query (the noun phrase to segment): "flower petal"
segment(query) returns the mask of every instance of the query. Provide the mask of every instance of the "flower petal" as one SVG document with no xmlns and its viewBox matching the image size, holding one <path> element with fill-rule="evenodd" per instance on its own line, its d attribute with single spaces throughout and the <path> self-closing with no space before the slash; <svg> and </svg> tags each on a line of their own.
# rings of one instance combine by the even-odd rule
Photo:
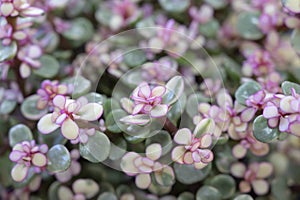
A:
<svg viewBox="0 0 300 200">
<path fill-rule="evenodd" d="M 72 120 L 69 118 L 67 118 L 63 123 L 61 128 L 61 132 L 63 136 L 67 139 L 72 140 L 77 138 L 79 134 L 79 128 L 77 124 Z"/>
<path fill-rule="evenodd" d="M 80 115 L 80 119 L 81 119 L 89 121 L 94 121 L 100 118 L 103 112 L 103 108 L 102 105 L 95 103 L 89 103 L 81 107 L 78 113 L 79 117 Z"/>
<path fill-rule="evenodd" d="M 150 186 L 151 182 L 151 178 L 149 174 L 140 174 L 136 176 L 135 183 L 138 188 L 142 189 L 146 189 Z"/>
<path fill-rule="evenodd" d="M 183 129 L 178 130 L 174 137 L 174 141 L 178 144 L 187 145 L 191 143 L 192 139 L 192 135 L 191 131 L 187 128 L 183 128 Z"/>
<path fill-rule="evenodd" d="M 150 116 L 154 118 L 158 118 L 166 115 L 168 110 L 168 106 L 166 105 L 164 105 L 160 104 L 162 105 L 157 105 L 154 107 L 153 108 L 150 112 Z"/>
<path fill-rule="evenodd" d="M 44 116 L 39 120 L 39 121 L 37 125 L 38 130 L 42 133 L 44 134 L 48 134 L 52 132 L 58 128 L 60 126 L 52 122 L 52 114 L 48 114 Z"/>
<path fill-rule="evenodd" d="M 22 182 L 26 177 L 28 173 L 29 169 L 29 167 L 28 167 L 24 164 L 17 164 L 12 168 L 11 175 L 13 180 L 17 182 Z"/>
<path fill-rule="evenodd" d="M 47 163 L 47 159 L 45 155 L 41 153 L 35 153 L 32 158 L 32 164 L 38 167 L 44 167 Z"/>
</svg>

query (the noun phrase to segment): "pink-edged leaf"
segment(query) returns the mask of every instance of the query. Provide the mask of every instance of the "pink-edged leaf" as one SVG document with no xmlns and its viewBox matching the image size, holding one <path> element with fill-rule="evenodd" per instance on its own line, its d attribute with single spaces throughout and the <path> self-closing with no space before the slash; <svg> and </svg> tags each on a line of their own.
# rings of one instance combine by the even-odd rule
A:
<svg viewBox="0 0 300 200">
<path fill-rule="evenodd" d="M 210 163 L 214 158 L 214 156 L 211 150 L 207 149 L 198 149 L 198 151 L 202 156 L 201 162 L 206 163 Z"/>
<path fill-rule="evenodd" d="M 190 164 L 194 163 L 193 157 L 191 152 L 186 152 L 183 157 L 183 160 L 184 164 Z"/>
<path fill-rule="evenodd" d="M 66 101 L 66 97 L 62 95 L 56 95 L 53 100 L 53 105 L 59 108 L 60 109 L 64 109 L 65 107 Z"/>
<path fill-rule="evenodd" d="M 289 120 L 287 118 L 281 117 L 280 119 L 279 126 L 279 130 L 282 132 L 284 132 L 288 130 L 289 126 Z"/>
<path fill-rule="evenodd" d="M 267 194 L 267 193 L 269 189 L 269 185 L 267 181 L 265 180 L 255 180 L 251 182 L 252 187 L 254 191 L 257 195 L 263 195 Z"/>
<path fill-rule="evenodd" d="M 152 172 L 153 171 L 151 167 L 144 165 L 142 165 L 138 167 L 139 171 L 142 173 L 147 173 L 148 174 Z"/>
<path fill-rule="evenodd" d="M 206 134 L 202 136 L 201 137 L 201 141 L 200 139 L 201 143 L 200 147 L 203 148 L 209 148 L 207 147 L 211 146 L 212 142 L 212 136 L 210 134 Z"/>
<path fill-rule="evenodd" d="M 139 87 L 139 91 L 138 94 L 140 97 L 149 98 L 151 94 L 151 90 L 148 84 L 144 82 L 145 83 L 141 83 L 138 87 Z"/>
<path fill-rule="evenodd" d="M 103 108 L 102 105 L 95 103 L 88 103 L 80 108 L 78 113 L 77 114 L 81 117 L 79 118 L 85 120 L 90 121 L 94 121 L 100 118 L 103 112 Z"/>
<path fill-rule="evenodd" d="M 232 175 L 238 178 L 243 178 L 246 171 L 246 167 L 243 163 L 239 162 L 232 164 L 230 168 L 230 171 Z"/>
<path fill-rule="evenodd" d="M 289 129 L 292 134 L 296 136 L 300 137 L 300 130 L 299 132 L 300 128 L 300 122 L 296 121 L 297 122 L 293 122 L 291 125 L 290 123 Z"/>
<path fill-rule="evenodd" d="M 56 129 L 60 126 L 52 122 L 52 114 L 48 114 L 44 116 L 43 116 L 39 121 L 37 125 L 38 130 L 42 133 L 44 134 L 48 134 L 56 130 Z"/>
<path fill-rule="evenodd" d="M 199 162 L 195 163 L 194 162 L 194 167 L 197 169 L 202 169 L 208 165 L 207 163 Z"/>
<path fill-rule="evenodd" d="M 194 162 L 201 162 L 201 156 L 198 151 L 196 151 L 192 153 L 192 155 Z"/>
<path fill-rule="evenodd" d="M 28 78 L 29 77 L 31 73 L 31 69 L 29 65 L 25 63 L 22 63 L 19 70 L 20 70 L 20 74 L 22 78 Z"/>
<path fill-rule="evenodd" d="M 272 118 L 268 120 L 268 126 L 272 128 L 276 128 L 277 127 L 279 123 L 279 120 L 276 116 L 275 118 Z"/>
<path fill-rule="evenodd" d="M 161 105 L 156 105 L 155 108 L 154 106 L 150 112 L 150 116 L 154 118 L 157 118 L 162 117 L 166 115 L 168 110 L 168 106 L 167 105 L 159 104 Z"/>
<path fill-rule="evenodd" d="M 293 111 L 292 106 L 291 108 L 291 104 L 290 102 L 295 99 L 293 96 L 286 96 L 288 97 L 283 97 L 285 98 L 281 99 L 280 104 L 280 109 L 283 111 L 287 113 L 292 113 Z"/>
<path fill-rule="evenodd" d="M 122 98 L 120 101 L 120 103 L 123 109 L 128 113 L 132 114 L 134 106 L 134 104 L 130 99 L 126 98 Z"/>
<path fill-rule="evenodd" d="M 13 3 L 7 2 L 2 2 L 1 6 L 0 7 L 1 14 L 5 16 L 8 16 L 13 12 L 14 8 Z"/>
<path fill-rule="evenodd" d="M 146 104 L 138 104 L 134 106 L 132 111 L 132 115 L 135 115 L 141 112 L 145 105 Z"/>
<path fill-rule="evenodd" d="M 151 95 L 152 97 L 156 96 L 154 97 L 160 97 L 161 96 L 166 92 L 166 88 L 163 86 L 158 86 L 154 88 L 153 89 Z"/>
<path fill-rule="evenodd" d="M 162 154 L 162 149 L 161 145 L 157 143 L 154 143 L 150 145 L 146 148 L 146 156 L 152 160 L 156 160 L 160 158 Z"/>
<path fill-rule="evenodd" d="M 252 120 L 256 112 L 256 109 L 252 108 L 248 108 L 241 113 L 241 120 L 244 122 L 248 122 Z"/>
<path fill-rule="evenodd" d="M 64 113 L 59 116 L 57 118 L 55 122 L 57 125 L 61 125 L 65 120 L 68 116 L 66 115 L 68 114 Z"/>
<path fill-rule="evenodd" d="M 174 137 L 174 141 L 178 144 L 187 145 L 191 144 L 192 139 L 192 135 L 191 131 L 187 128 L 183 128 L 183 129 L 178 130 Z"/>
<path fill-rule="evenodd" d="M 77 138 L 79 134 L 79 129 L 78 125 L 72 120 L 73 119 L 67 118 L 63 123 L 61 127 L 61 132 L 63 136 L 67 139 L 72 140 Z"/>
<path fill-rule="evenodd" d="M 183 161 L 184 152 L 185 154 L 186 150 L 184 147 L 184 146 L 179 146 L 175 147 L 172 151 L 172 155 L 171 153 L 172 160 L 181 164 L 185 163 Z"/>
<path fill-rule="evenodd" d="M 47 162 L 47 159 L 45 155 L 41 153 L 35 153 L 32 158 L 32 164 L 38 167 L 42 167 L 46 166 Z"/>
<path fill-rule="evenodd" d="M 17 182 L 22 182 L 27 176 L 29 170 L 29 166 L 28 168 L 25 164 L 17 164 L 12 168 L 11 175 L 13 180 Z"/>
<path fill-rule="evenodd" d="M 239 185 L 239 188 L 242 193 L 247 193 L 251 191 L 251 186 L 248 182 L 244 181 L 241 181 Z"/>
<path fill-rule="evenodd" d="M 153 167 L 154 163 L 154 161 L 149 158 L 144 158 L 143 156 L 142 161 L 143 165 L 150 166 L 148 167 Z"/>
<path fill-rule="evenodd" d="M 134 152 L 128 152 L 130 153 L 126 153 L 122 158 L 120 166 L 124 173 L 125 172 L 127 175 L 132 176 L 136 175 L 139 171 L 135 166 L 134 164 L 134 160 L 135 160 L 140 157 L 140 155 Z"/>
<path fill-rule="evenodd" d="M 232 150 L 232 154 L 235 155 L 233 156 L 239 159 L 244 157 L 246 155 L 247 151 L 247 149 L 243 146 L 240 144 L 238 144 L 234 146 Z"/>
<path fill-rule="evenodd" d="M 10 153 L 9 158 L 11 161 L 15 162 L 19 161 L 22 157 L 26 155 L 26 153 L 22 151 L 16 150 L 14 150 Z"/>
<path fill-rule="evenodd" d="M 23 9 L 21 14 L 24 16 L 33 17 L 34 17 L 42 15 L 44 12 L 42 9 L 33 7 L 30 7 L 24 10 Z"/>
<path fill-rule="evenodd" d="M 279 116 L 278 110 L 277 107 L 273 106 L 268 106 L 264 108 L 263 112 L 263 116 L 267 119 L 273 118 Z"/>
<path fill-rule="evenodd" d="M 146 189 L 150 186 L 151 182 L 151 178 L 149 174 L 140 174 L 136 176 L 135 183 L 138 188 L 142 189 Z"/>
<path fill-rule="evenodd" d="M 149 116 L 150 115 L 143 114 L 140 114 L 136 115 L 129 115 L 124 117 L 120 119 L 120 121 L 126 124 L 133 124 L 142 126 L 146 125 L 151 122 L 151 120 Z"/>
<path fill-rule="evenodd" d="M 270 176 L 273 172 L 273 167 L 271 163 L 265 162 L 263 162 L 259 164 L 258 170 L 256 176 L 257 174 L 257 178 L 266 178 Z"/>
</svg>

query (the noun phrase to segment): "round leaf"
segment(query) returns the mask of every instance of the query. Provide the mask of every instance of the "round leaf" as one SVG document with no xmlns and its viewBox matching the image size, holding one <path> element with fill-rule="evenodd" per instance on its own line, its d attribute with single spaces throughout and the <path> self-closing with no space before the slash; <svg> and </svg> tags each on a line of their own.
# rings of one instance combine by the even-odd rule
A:
<svg viewBox="0 0 300 200">
<path fill-rule="evenodd" d="M 106 101 L 106 96 L 98 93 L 93 92 L 89 93 L 83 96 L 87 98 L 88 102 L 93 103 L 99 103 L 103 105 L 104 105 L 104 104 Z"/>
<path fill-rule="evenodd" d="M 23 101 L 23 102 L 21 106 L 21 112 L 27 119 L 34 120 L 38 120 L 48 112 L 47 109 L 40 110 L 36 107 L 38 99 L 41 98 L 37 95 L 33 95 L 28 97 Z"/>
<path fill-rule="evenodd" d="M 40 58 L 41 66 L 39 69 L 35 70 L 34 69 L 34 74 L 35 74 L 41 77 L 46 78 L 53 78 L 58 73 L 60 66 L 58 61 L 53 57 L 49 55 L 44 55 Z"/>
<path fill-rule="evenodd" d="M 57 145 L 56 145 L 51 148 L 50 149 L 47 154 L 48 162 L 47 170 L 53 173 L 62 172 L 66 170 L 70 167 L 71 161 L 70 153 L 69 152 L 65 146 L 59 144 Z"/>
<path fill-rule="evenodd" d="M 204 168 L 200 170 L 195 168 L 194 165 L 185 165 L 174 163 L 174 168 L 176 179 L 180 182 L 184 184 L 192 184 L 203 180 L 207 177 L 211 170 L 211 166 L 210 164 L 208 165 Z"/>
<path fill-rule="evenodd" d="M 203 36 L 207 37 L 212 38 L 216 37 L 217 34 L 220 26 L 218 21 L 214 19 L 206 23 L 201 25 L 199 28 L 200 34 L 201 32 Z"/>
<path fill-rule="evenodd" d="M 13 100 L 6 100 L 2 101 L 2 102 L 0 106 L 0 114 L 8 114 L 12 112 L 15 108 L 17 104 L 17 102 Z"/>
<path fill-rule="evenodd" d="M 105 122 L 106 126 L 108 130 L 114 133 L 118 133 L 122 132 L 122 127 L 126 126 L 122 123 L 120 121 L 123 117 L 127 116 L 127 113 L 124 111 L 120 109 L 116 109 L 118 110 L 114 110 L 107 115 Z"/>
<path fill-rule="evenodd" d="M 190 4 L 190 0 L 159 0 L 159 3 L 163 9 L 169 12 L 173 12 L 178 13 L 182 12 L 186 10 Z"/>
<path fill-rule="evenodd" d="M 148 146 L 154 143 L 159 143 L 162 147 L 162 155 L 164 155 L 168 153 L 172 148 L 172 139 L 170 135 L 167 131 L 162 131 L 164 130 L 160 131 L 153 136 L 149 138 L 146 139 L 145 144 L 147 146 Z"/>
<path fill-rule="evenodd" d="M 290 95 L 292 94 L 291 91 L 292 88 L 296 90 L 295 91 L 299 94 L 300 94 L 300 85 L 292 82 L 286 81 L 284 81 L 281 86 L 282 90 L 285 95 Z"/>
<path fill-rule="evenodd" d="M 171 105 L 177 101 L 179 99 L 183 92 L 184 88 L 184 81 L 182 77 L 180 76 L 176 76 L 171 79 L 171 81 L 170 79 L 166 85 L 167 92 L 163 95 L 163 100 L 161 101 L 165 104 Z"/>
<path fill-rule="evenodd" d="M 200 188 L 197 192 L 196 196 L 196 200 L 221 200 L 222 198 L 221 194 L 216 188 L 209 186 L 204 186 Z"/>
<path fill-rule="evenodd" d="M 260 84 L 254 81 L 250 81 L 243 84 L 237 89 L 235 93 L 235 97 L 238 102 L 239 103 L 245 105 L 245 101 L 252 95 L 259 91 L 262 88 Z"/>
<path fill-rule="evenodd" d="M 258 26 L 259 20 L 259 15 L 258 13 L 244 12 L 238 16 L 237 23 L 237 30 L 238 32 L 244 39 L 255 40 L 259 39 L 263 37 L 263 33 L 261 31 Z"/>
<path fill-rule="evenodd" d="M 115 140 L 111 146 L 109 157 L 112 160 L 116 160 L 121 158 L 126 152 L 127 144 L 125 140 L 121 137 L 120 137 Z"/>
<path fill-rule="evenodd" d="M 253 134 L 256 139 L 261 142 L 268 143 L 269 143 L 277 139 L 280 133 L 278 129 L 273 129 L 268 126 L 268 121 L 261 115 L 254 120 L 253 127 Z"/>
<path fill-rule="evenodd" d="M 23 124 L 19 124 L 10 128 L 9 133 L 9 143 L 11 147 L 15 146 L 16 144 L 21 142 L 24 141 L 31 141 L 33 138 L 31 130 L 25 125 Z"/>
<path fill-rule="evenodd" d="M 184 192 L 180 194 L 177 199 L 180 200 L 194 200 L 195 198 L 194 194 L 190 192 Z"/>
<path fill-rule="evenodd" d="M 81 76 L 74 76 L 76 77 L 69 78 L 63 81 L 63 83 L 71 84 L 73 87 L 73 91 L 72 96 L 73 98 L 77 98 L 88 93 L 90 91 L 91 87 L 92 86 L 90 81 L 85 78 Z"/>
<path fill-rule="evenodd" d="M 130 51 L 130 52 L 124 55 L 124 62 L 130 67 L 134 67 L 142 65 L 147 59 L 145 52 L 141 50 L 133 50 L 135 51 Z"/>
<path fill-rule="evenodd" d="M 244 194 L 243 195 L 239 195 L 234 198 L 233 200 L 253 200 L 253 199 L 250 195 Z"/>
<path fill-rule="evenodd" d="M 82 157 L 90 161 L 91 162 L 96 163 L 104 161 L 109 155 L 111 146 L 110 142 L 108 138 L 104 133 L 97 131 L 96 130 L 95 135 L 89 137 L 89 139 L 87 143 L 85 144 L 80 144 L 80 153 Z"/>
<path fill-rule="evenodd" d="M 113 193 L 109 192 L 105 192 L 101 194 L 97 199 L 98 200 L 117 200 L 117 196 Z"/>
<path fill-rule="evenodd" d="M 234 194 L 236 189 L 236 185 L 235 181 L 231 176 L 227 175 L 217 175 L 210 181 L 210 185 L 216 188 L 221 194 L 223 199 L 229 198 Z"/>
<path fill-rule="evenodd" d="M 0 44 L 0 62 L 5 62 L 3 61 L 9 60 L 15 57 L 15 56 L 17 52 L 17 47 L 16 42 L 12 42 L 9 46 L 4 46 L 1 41 Z"/>
</svg>

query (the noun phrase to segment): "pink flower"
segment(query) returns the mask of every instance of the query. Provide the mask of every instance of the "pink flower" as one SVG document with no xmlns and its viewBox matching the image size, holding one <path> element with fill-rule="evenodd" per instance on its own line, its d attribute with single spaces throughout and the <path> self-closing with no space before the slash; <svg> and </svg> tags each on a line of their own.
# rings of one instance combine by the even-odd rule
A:
<svg viewBox="0 0 300 200">
<path fill-rule="evenodd" d="M 264 179 L 270 176 L 273 172 L 273 167 L 270 163 L 266 162 L 256 163 L 251 163 L 248 168 L 247 170 L 246 166 L 242 163 L 238 162 L 239 163 L 234 163 L 231 167 L 231 172 L 235 177 L 239 178 L 243 178 L 239 185 L 239 188 L 242 193 L 249 193 L 253 187 L 254 192 L 258 195 L 266 195 L 269 189 L 269 185 L 268 182 Z"/>
<path fill-rule="evenodd" d="M 275 70 L 275 66 L 273 62 L 269 53 L 269 52 L 262 50 L 259 49 L 255 51 L 249 56 L 248 56 L 246 61 L 244 62 L 242 70 L 243 72 L 246 76 L 250 76 L 254 75 L 259 77 L 265 75 L 266 75 L 274 71 Z"/>
<path fill-rule="evenodd" d="M 201 137 L 197 138 L 193 135 L 189 129 L 185 128 L 184 128 L 182 129 L 181 129 L 175 134 L 174 139 L 175 142 L 181 146 L 179 146 L 175 147 L 172 151 L 172 160 L 178 163 L 183 164 L 194 164 L 195 168 L 200 169 L 204 168 L 206 166 L 212 161 L 214 156 L 213 155 L 212 150 L 208 149 L 212 144 L 212 136 L 209 134 L 203 134 Z"/>
<path fill-rule="evenodd" d="M 75 121 L 75 120 L 94 121 L 100 118 L 103 112 L 103 108 L 102 105 L 95 103 L 88 103 L 87 99 L 83 97 L 76 100 L 71 99 L 67 99 L 66 96 L 58 95 L 53 98 L 54 112 L 43 116 L 39 121 L 37 126 L 39 131 L 44 134 L 48 134 L 52 132 L 61 126 L 61 133 L 66 139 L 73 140 L 79 137 L 79 128 Z"/>
<path fill-rule="evenodd" d="M 10 160 L 17 163 L 13 168 L 11 172 L 12 179 L 18 182 L 22 182 L 27 176 L 29 170 L 31 166 L 33 166 L 36 173 L 38 173 L 45 169 L 46 166 L 48 162 L 46 155 L 48 151 L 48 146 L 44 144 L 40 145 L 41 146 L 36 145 L 35 141 L 34 140 L 30 141 L 25 141 L 21 143 L 19 143 L 14 146 L 12 151 L 9 156 Z"/>
<path fill-rule="evenodd" d="M 52 104 L 53 98 L 57 95 L 65 95 L 68 93 L 68 89 L 67 85 L 63 84 L 59 84 L 59 82 L 57 81 L 44 80 L 41 84 L 41 88 L 39 89 L 38 89 L 37 93 L 40 97 L 40 98 L 37 103 L 37 108 L 39 109 L 43 109 L 47 106 L 49 105 L 52 106 Z"/>
<path fill-rule="evenodd" d="M 162 97 L 165 93 L 167 89 L 163 86 L 157 86 L 153 88 L 149 88 L 151 87 L 145 82 L 143 82 L 134 90 L 131 96 L 131 97 L 134 102 L 134 107 L 131 115 L 135 115 L 140 113 L 143 114 L 148 114 L 152 117 L 154 118 L 158 118 L 166 115 L 168 110 L 168 105 L 162 104 Z"/>
<path fill-rule="evenodd" d="M 42 50 L 39 46 L 35 45 L 28 45 L 24 47 L 18 52 L 18 59 L 22 62 L 20 66 L 20 76 L 21 74 L 22 78 L 26 78 L 30 76 L 31 72 L 31 68 L 35 68 L 36 69 L 40 67 L 41 65 L 40 61 L 38 60 L 42 54 Z"/>
<path fill-rule="evenodd" d="M 42 9 L 34 7 L 31 6 L 27 0 L 1 0 L 0 5 L 0 16 L 9 17 L 7 16 L 15 17 L 20 15 L 24 17 L 34 17 L 42 15 L 44 12 Z"/>
<path fill-rule="evenodd" d="M 146 189 L 150 187 L 152 180 L 152 174 L 158 184 L 164 186 L 162 174 L 168 175 L 172 177 L 172 185 L 175 180 L 173 169 L 169 166 L 162 164 L 157 161 L 162 155 L 162 149 L 161 145 L 157 143 L 153 143 L 146 148 L 146 158 L 134 152 L 130 152 L 124 155 L 121 162 L 121 168 L 127 175 L 132 176 L 136 176 L 135 182 L 137 187 L 142 189 Z"/>
</svg>

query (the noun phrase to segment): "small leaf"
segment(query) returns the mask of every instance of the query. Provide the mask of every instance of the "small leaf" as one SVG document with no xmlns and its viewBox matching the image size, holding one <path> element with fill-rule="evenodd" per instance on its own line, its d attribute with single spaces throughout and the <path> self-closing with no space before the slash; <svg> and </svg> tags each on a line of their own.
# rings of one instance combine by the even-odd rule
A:
<svg viewBox="0 0 300 200">
<path fill-rule="evenodd" d="M 97 194 L 99 190 L 99 186 L 94 180 L 90 179 L 79 179 L 75 181 L 72 186 L 73 192 L 76 194 L 84 194 L 88 199 L 93 197 Z"/>
<path fill-rule="evenodd" d="M 5 62 L 3 61 L 9 60 L 15 57 L 15 56 L 17 52 L 17 47 L 16 42 L 13 41 L 9 46 L 4 46 L 1 41 L 0 46 L 0 62 Z"/>
<path fill-rule="evenodd" d="M 220 200 L 222 199 L 222 195 L 221 194 L 216 188 L 210 186 L 206 186 L 206 185 L 202 187 L 197 191 L 196 196 L 196 200 Z"/>
<path fill-rule="evenodd" d="M 281 86 L 282 90 L 285 95 L 292 95 L 291 90 L 292 88 L 295 89 L 296 93 L 299 94 L 300 94 L 300 85 L 289 81 L 284 81 Z"/>
<path fill-rule="evenodd" d="M 245 102 L 249 97 L 257 92 L 262 89 L 261 85 L 258 83 L 254 81 L 250 81 L 243 84 L 237 89 L 235 93 L 235 97 L 238 102 L 239 103 L 245 105 Z"/>
<path fill-rule="evenodd" d="M 133 50 L 124 55 L 124 60 L 125 64 L 132 68 L 138 66 L 142 65 L 147 59 L 146 55 L 144 51 L 137 49 L 139 50 Z"/>
<path fill-rule="evenodd" d="M 56 145 L 51 148 L 50 149 L 47 154 L 48 162 L 47 170 L 50 172 L 54 173 L 66 171 L 70 166 L 71 162 L 71 159 L 70 154 L 68 150 L 65 146 L 59 144 L 57 145 Z"/>
<path fill-rule="evenodd" d="M 214 120 L 209 118 L 204 118 L 206 119 L 201 120 L 197 125 L 195 129 L 193 134 L 194 134 L 196 138 L 198 138 L 202 135 L 206 133 L 212 134 L 213 133 L 215 128 L 215 124 Z"/>
<path fill-rule="evenodd" d="M 73 88 L 73 90 L 72 97 L 76 99 L 77 98 L 86 94 L 90 91 L 91 87 L 92 86 L 90 81 L 87 79 L 81 76 L 74 76 L 76 77 L 69 78 L 64 80 L 63 83 L 71 84 Z"/>
<path fill-rule="evenodd" d="M 61 134 L 61 130 L 59 129 L 57 129 L 50 134 L 38 134 L 39 140 L 42 143 L 46 144 L 50 147 L 51 146 L 53 146 L 57 144 L 62 144 L 62 145 L 66 143 L 67 141 L 67 139 Z"/>
<path fill-rule="evenodd" d="M 242 12 L 238 17 L 237 22 L 237 30 L 240 35 L 245 39 L 252 40 L 257 40 L 263 37 L 263 33 L 261 31 L 258 26 L 259 22 L 259 13 L 246 12 Z"/>
<path fill-rule="evenodd" d="M 299 1 L 293 0 L 281 0 L 282 3 L 285 8 L 289 11 L 296 14 L 299 13 L 300 13 L 300 6 Z"/>
<path fill-rule="evenodd" d="M 86 97 L 89 103 L 98 103 L 104 105 L 104 104 L 106 101 L 107 97 L 104 95 L 98 93 L 93 92 L 89 93 L 83 96 Z"/>
<path fill-rule="evenodd" d="M 169 133 L 166 131 L 160 130 L 162 131 L 160 131 L 151 137 L 147 138 L 145 142 L 145 145 L 148 146 L 152 144 L 159 143 L 161 145 L 162 149 L 162 155 L 164 155 L 168 153 L 172 148 L 172 139 Z"/>
<path fill-rule="evenodd" d="M 159 0 L 159 3 L 164 10 L 170 12 L 179 13 L 183 12 L 188 8 L 190 4 L 190 0 Z"/>
<path fill-rule="evenodd" d="M 215 38 L 218 32 L 220 25 L 218 21 L 214 19 L 211 20 L 206 23 L 201 25 L 199 28 L 200 33 L 204 36 L 210 38 Z"/>
<path fill-rule="evenodd" d="M 194 200 L 195 198 L 194 194 L 190 192 L 185 192 L 181 193 L 178 197 L 177 200 Z"/>
<path fill-rule="evenodd" d="M 174 163 L 174 166 L 175 176 L 178 181 L 184 184 L 192 184 L 203 180 L 207 177 L 211 170 L 211 164 L 208 165 L 204 168 L 200 170 L 195 168 L 194 165 L 185 165 Z"/>
<path fill-rule="evenodd" d="M 54 182 L 50 185 L 50 186 L 48 190 L 48 196 L 47 196 L 49 200 L 57 200 L 58 198 L 58 189 L 60 188 L 61 184 L 60 182 L 56 181 Z"/>
<path fill-rule="evenodd" d="M 126 152 L 127 144 L 125 140 L 121 137 L 118 137 L 116 140 L 111 143 L 111 147 L 109 157 L 109 159 L 114 160 L 120 159 Z"/>
<path fill-rule="evenodd" d="M 204 94 L 198 93 L 194 93 L 190 95 L 187 100 L 186 107 L 186 111 L 188 115 L 192 118 L 196 115 L 200 113 L 199 112 L 198 109 L 197 109 L 200 102 L 209 102 L 210 99 L 204 96 L 202 95 Z"/>
<path fill-rule="evenodd" d="M 108 138 L 104 133 L 97 131 L 96 130 L 95 135 L 89 137 L 89 139 L 87 143 L 85 144 L 80 144 L 80 153 L 82 157 L 90 161 L 91 162 L 96 163 L 104 161 L 109 155 L 111 146 L 110 142 Z"/>
<path fill-rule="evenodd" d="M 119 109 L 115 109 L 117 110 L 114 110 L 107 115 L 105 122 L 105 124 L 108 130 L 114 133 L 118 133 L 122 132 L 123 129 L 124 131 L 124 126 L 125 126 L 120 120 L 128 115 L 127 114 L 124 110 Z"/>
<path fill-rule="evenodd" d="M 121 122 L 125 124 L 131 124 L 135 125 L 144 126 L 150 123 L 151 121 L 150 117 L 148 116 L 150 115 L 142 114 L 138 114 L 136 115 L 129 115 L 124 117 L 120 119 Z"/>
<path fill-rule="evenodd" d="M 11 147 L 13 147 L 18 143 L 22 142 L 23 141 L 31 141 L 33 138 L 31 130 L 25 125 L 23 124 L 19 124 L 10 128 L 9 133 L 9 143 Z"/>
<path fill-rule="evenodd" d="M 37 102 L 40 97 L 37 95 L 33 95 L 28 97 L 23 101 L 23 102 L 21 106 L 21 112 L 27 119 L 34 120 L 38 120 L 48 112 L 46 107 L 44 110 L 37 109 Z"/>
<path fill-rule="evenodd" d="M 254 120 L 253 127 L 253 134 L 256 139 L 261 142 L 268 143 L 269 143 L 277 139 L 280 133 L 278 129 L 273 129 L 268 126 L 268 121 L 261 115 Z"/>
<path fill-rule="evenodd" d="M 166 87 L 167 91 L 163 96 L 163 101 L 162 99 L 163 104 L 166 104 L 171 105 L 175 103 L 181 96 L 184 90 L 184 81 L 182 77 L 180 76 L 176 76 L 169 80 L 168 82 L 165 87 Z"/>
<path fill-rule="evenodd" d="M 221 174 L 223 175 L 218 175 L 213 178 L 210 182 L 210 185 L 217 189 L 221 194 L 224 199 L 230 198 L 235 192 L 236 188 L 236 184 L 234 179 L 230 176 L 229 175 L 225 175 Z"/>
<path fill-rule="evenodd" d="M 117 200 L 117 196 L 113 193 L 111 192 L 105 192 L 101 194 L 97 199 L 98 200 Z"/>
<path fill-rule="evenodd" d="M 234 198 L 233 200 L 254 200 L 250 195 L 244 194 L 243 195 L 239 195 Z"/>
<path fill-rule="evenodd" d="M 34 74 L 35 74 L 43 78 L 53 78 L 58 73 L 60 66 L 58 61 L 53 57 L 49 55 L 44 55 L 40 58 L 41 66 L 39 69 L 35 70 L 34 69 Z"/>
<path fill-rule="evenodd" d="M 17 104 L 17 102 L 13 100 L 3 100 L 0 105 L 0 114 L 8 114 L 12 112 L 15 108 Z"/>
</svg>

